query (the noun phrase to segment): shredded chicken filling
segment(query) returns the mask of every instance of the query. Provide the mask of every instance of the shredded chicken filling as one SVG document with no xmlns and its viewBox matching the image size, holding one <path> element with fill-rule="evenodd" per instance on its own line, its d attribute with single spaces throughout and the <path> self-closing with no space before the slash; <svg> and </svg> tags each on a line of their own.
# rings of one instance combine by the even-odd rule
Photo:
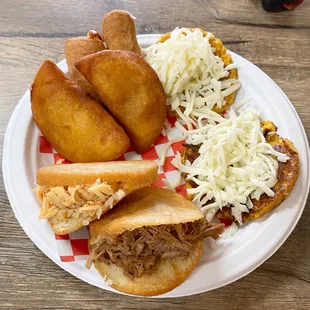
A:
<svg viewBox="0 0 310 310">
<path fill-rule="evenodd" d="M 42 204 L 39 217 L 42 219 L 48 219 L 55 216 L 59 220 L 71 218 L 82 219 L 85 223 L 83 224 L 87 225 L 89 220 L 95 217 L 99 219 L 103 212 L 113 207 L 115 201 L 119 200 L 125 196 L 125 192 L 120 189 L 115 192 L 110 185 L 104 182 L 100 182 L 99 178 L 94 184 L 90 185 L 61 186 L 51 187 L 40 186 L 35 190 L 38 198 Z"/>
<path fill-rule="evenodd" d="M 132 231 L 127 231 L 114 238 L 102 238 L 92 245 L 90 251 L 91 253 L 86 265 L 89 269 L 94 260 L 98 259 L 108 265 L 112 263 L 122 268 L 124 275 L 132 279 L 154 271 L 158 266 L 161 259 L 174 258 L 187 258 L 190 254 L 197 242 L 207 237 L 217 238 L 223 231 L 223 224 L 212 224 L 203 219 L 194 222 L 172 225 L 149 226 L 138 228 Z"/>
</svg>

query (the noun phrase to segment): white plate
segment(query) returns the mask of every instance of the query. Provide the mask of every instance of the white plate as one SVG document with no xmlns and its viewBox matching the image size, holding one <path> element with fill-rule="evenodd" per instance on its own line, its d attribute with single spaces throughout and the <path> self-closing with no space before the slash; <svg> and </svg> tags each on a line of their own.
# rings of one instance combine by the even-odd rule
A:
<svg viewBox="0 0 310 310">
<path fill-rule="evenodd" d="M 253 106 L 261 110 L 261 119 L 272 119 L 278 127 L 280 135 L 293 141 L 300 154 L 300 176 L 290 196 L 275 210 L 259 221 L 255 221 L 241 228 L 233 238 L 218 241 L 215 251 L 206 247 L 199 265 L 185 282 L 174 290 L 159 297 L 173 297 L 190 295 L 211 290 L 228 284 L 250 273 L 267 259 L 280 247 L 290 234 L 299 220 L 305 205 L 308 193 L 310 180 L 309 163 L 309 151 L 307 138 L 301 122 L 294 108 L 289 100 L 281 90 L 269 77 L 253 64 L 232 52 L 233 60 L 238 64 L 240 80 L 242 81 L 242 88 L 238 93 L 237 100 L 246 97 L 251 97 Z M 40 161 L 38 149 L 38 140 L 39 132 L 32 119 L 30 105 L 29 89 L 28 89 L 16 107 L 10 120 L 5 137 L 3 160 L 3 173 L 6 190 L 13 210 L 20 224 L 31 240 L 52 260 L 62 268 L 78 278 L 91 284 L 111 291 L 115 291 L 106 285 L 95 269 L 87 270 L 84 266 L 85 261 L 77 261 L 69 263 L 60 262 L 53 233 L 46 221 L 38 220 L 38 204 L 31 190 L 34 186 L 35 173 L 40 165 Z M 158 39 L 158 35 L 141 35 L 138 42 L 144 47 L 154 43 Z M 64 60 L 57 65 L 66 73 L 67 67 Z"/>
</svg>

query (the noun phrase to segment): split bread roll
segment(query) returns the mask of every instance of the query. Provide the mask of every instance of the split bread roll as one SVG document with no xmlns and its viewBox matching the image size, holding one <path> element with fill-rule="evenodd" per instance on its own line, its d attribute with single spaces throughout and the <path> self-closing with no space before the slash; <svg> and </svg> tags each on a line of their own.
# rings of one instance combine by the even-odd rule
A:
<svg viewBox="0 0 310 310">
<path fill-rule="evenodd" d="M 150 185 L 156 181 L 157 177 L 157 166 L 155 162 L 142 160 L 140 161 L 123 161 L 100 163 L 58 165 L 46 166 L 41 168 L 37 171 L 36 182 L 39 188 L 35 189 L 38 198 L 41 204 L 40 215 L 40 219 L 48 219 L 51 226 L 54 232 L 61 235 L 67 234 L 87 225 L 93 220 L 98 219 L 118 202 L 132 192 Z"/>
<path fill-rule="evenodd" d="M 100 99 L 92 87 L 80 72 L 76 69 L 74 65 L 78 60 L 87 55 L 89 55 L 105 49 L 105 46 L 98 32 L 90 30 L 86 36 L 77 37 L 70 39 L 66 40 L 64 44 L 64 52 L 70 76 L 81 88 L 92 96 L 97 100 Z"/>
<path fill-rule="evenodd" d="M 90 256 L 87 263 L 88 269 L 93 263 L 102 276 L 107 278 L 112 282 L 111 286 L 118 290 L 129 294 L 145 296 L 151 296 L 166 293 L 181 284 L 190 274 L 198 263 L 202 253 L 203 239 L 207 237 L 217 238 L 223 231 L 223 225 L 212 224 L 207 222 L 199 209 L 192 203 L 179 194 L 161 188 L 147 187 L 126 197 L 118 206 L 99 220 L 91 223 L 89 244 Z"/>
<path fill-rule="evenodd" d="M 93 263 L 95 267 L 103 277 L 107 277 L 108 279 L 112 279 L 111 286 L 119 291 L 132 295 L 145 296 L 154 296 L 166 293 L 172 290 L 184 282 L 188 278 L 199 262 L 203 248 L 203 242 L 199 241 L 195 247 L 194 246 L 188 258 L 184 259 L 185 258 L 166 259 L 162 261 L 156 270 L 150 275 L 146 274 L 137 279 L 132 280 L 124 275 L 122 268 L 112 264 L 108 265 L 97 260 Z"/>
</svg>

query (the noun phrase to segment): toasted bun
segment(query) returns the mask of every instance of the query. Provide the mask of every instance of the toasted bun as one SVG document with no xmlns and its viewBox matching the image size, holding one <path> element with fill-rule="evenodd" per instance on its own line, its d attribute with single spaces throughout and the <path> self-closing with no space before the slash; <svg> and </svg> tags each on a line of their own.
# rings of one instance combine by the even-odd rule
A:
<svg viewBox="0 0 310 310">
<path fill-rule="evenodd" d="M 66 220 L 59 220 L 53 217 L 49 219 L 49 223 L 54 233 L 60 235 L 65 235 L 77 230 L 85 226 L 81 220 L 74 218 L 69 218 Z"/>
<path fill-rule="evenodd" d="M 203 218 L 202 212 L 191 202 L 187 200 L 181 195 L 162 188 L 150 187 L 146 187 L 139 191 L 137 191 L 128 196 L 118 204 L 118 207 L 114 209 L 101 219 L 90 224 L 90 234 L 91 238 L 90 243 L 98 237 L 116 236 L 128 230 L 130 231 L 145 226 L 151 226 L 167 224 L 174 224 L 192 222 Z"/>
<path fill-rule="evenodd" d="M 155 162 L 146 160 L 116 161 L 97 163 L 80 163 L 65 165 L 53 165 L 40 168 L 37 172 L 36 183 L 41 186 L 68 186 L 89 184 L 93 184 L 98 178 L 112 186 L 116 184 L 121 188 L 128 189 L 135 187 L 142 188 L 155 182 L 157 178 L 157 166 Z"/>
<path fill-rule="evenodd" d="M 75 185 L 92 184 L 99 178 L 103 181 L 107 182 L 113 189 L 122 189 L 125 193 L 127 195 L 132 192 L 150 185 L 156 181 L 157 177 L 157 164 L 151 161 L 144 161 L 139 161 L 110 162 L 102 163 L 77 164 L 65 165 L 56 165 L 43 167 L 38 170 L 37 175 L 37 184 L 43 186 L 64 186 Z M 84 226 L 82 219 L 70 218 L 66 220 L 59 220 L 53 217 L 48 219 L 53 231 L 57 234 L 64 235 L 79 229 Z M 110 209 L 110 208 L 103 210 L 102 215 Z M 97 216 L 95 216 L 90 220 L 95 220 Z M 114 205 L 116 205 L 118 201 L 114 201 Z"/>
<path fill-rule="evenodd" d="M 94 264 L 96 268 L 104 278 L 106 276 L 114 282 L 110 285 L 114 288 L 120 291 L 128 294 L 144 296 L 153 296 L 163 294 L 170 291 L 185 281 L 197 265 L 201 256 L 204 242 L 200 241 L 191 253 L 191 255 L 186 259 L 179 258 L 173 259 L 165 259 L 161 261 L 157 269 L 151 275 L 143 275 L 140 277 L 133 280 L 130 279 L 124 275 L 121 267 L 118 267 L 114 264 L 107 265 L 97 259 Z"/>
</svg>

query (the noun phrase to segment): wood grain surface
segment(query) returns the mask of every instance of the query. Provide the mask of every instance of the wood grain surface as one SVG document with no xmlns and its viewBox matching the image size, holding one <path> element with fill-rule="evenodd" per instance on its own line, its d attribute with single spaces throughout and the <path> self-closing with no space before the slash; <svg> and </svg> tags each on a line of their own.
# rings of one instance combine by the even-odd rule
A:
<svg viewBox="0 0 310 310">
<path fill-rule="evenodd" d="M 293 103 L 305 127 L 309 140 L 310 131 L 310 1 L 305 1 L 297 10 L 278 13 L 264 13 L 259 0 L 158 0 L 154 1 L 112 0 L 67 1 L 63 0 L 0 0 L 0 120 L 1 148 L 6 126 L 14 107 L 29 85 L 43 60 L 48 59 L 58 62 L 63 59 L 63 42 L 67 38 L 86 34 L 89 29 L 100 29 L 101 20 L 104 14 L 115 8 L 129 10 L 136 18 L 137 32 L 141 34 L 148 33 L 163 33 L 171 30 L 177 26 L 200 27 L 212 32 L 224 41 L 226 46 L 256 64 L 278 83 Z M 61 269 L 46 257 L 28 238 L 15 218 L 9 204 L 1 177 L 0 190 L 0 209 L 1 215 L 0 226 L 0 309 L 183 309 L 310 309 L 310 206 L 309 199 L 305 210 L 299 223 L 292 234 L 281 248 L 264 264 L 249 275 L 239 281 L 217 290 L 193 296 L 173 299 L 141 299 L 123 296 L 107 292 L 91 286 L 77 279 Z"/>
</svg>

